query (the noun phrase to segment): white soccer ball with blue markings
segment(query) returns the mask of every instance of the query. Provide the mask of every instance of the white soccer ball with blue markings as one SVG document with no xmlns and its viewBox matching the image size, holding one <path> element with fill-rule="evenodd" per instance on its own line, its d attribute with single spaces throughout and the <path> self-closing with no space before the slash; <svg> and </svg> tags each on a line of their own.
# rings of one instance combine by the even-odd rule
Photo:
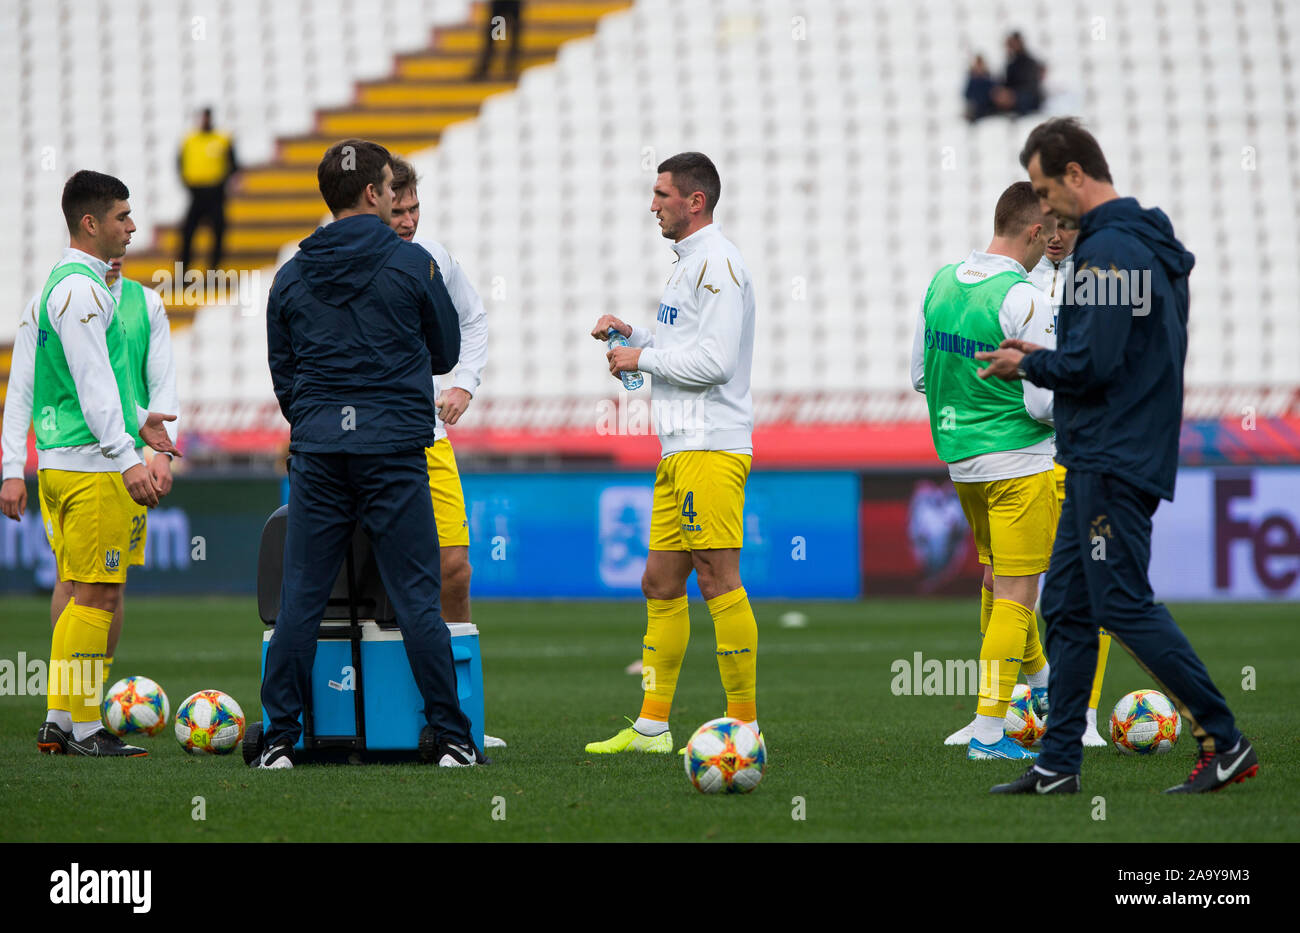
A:
<svg viewBox="0 0 1300 933">
<path fill-rule="evenodd" d="M 155 736 L 165 728 L 169 714 L 169 702 L 166 694 L 158 683 L 147 677 L 137 675 L 120 679 L 107 690 L 101 709 L 102 718 L 107 729 L 119 737 L 130 735 Z"/>
<path fill-rule="evenodd" d="M 1110 719 L 1112 741 L 1117 751 L 1126 754 L 1138 754 L 1167 753 L 1176 744 L 1181 734 L 1182 724 L 1180 715 L 1168 697 L 1155 689 L 1143 689 L 1126 694 L 1116 705 Z"/>
<path fill-rule="evenodd" d="M 764 741 L 754 729 L 737 719 L 724 717 L 707 722 L 696 731 L 688 743 L 684 757 L 686 774 L 696 789 L 706 794 L 725 793 L 735 794 L 751 792 L 760 782 L 765 771 L 766 753 Z"/>
<path fill-rule="evenodd" d="M 228 754 L 240 745 L 245 733 L 245 717 L 238 703 L 230 696 L 219 690 L 202 690 L 189 697 L 178 710 L 175 721 L 175 734 L 180 746 L 192 754 Z"/>
</svg>

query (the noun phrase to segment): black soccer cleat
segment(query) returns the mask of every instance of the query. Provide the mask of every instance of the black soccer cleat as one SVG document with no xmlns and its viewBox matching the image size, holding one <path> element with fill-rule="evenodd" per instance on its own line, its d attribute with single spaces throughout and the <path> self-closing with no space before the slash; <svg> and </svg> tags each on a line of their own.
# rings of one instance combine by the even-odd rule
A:
<svg viewBox="0 0 1300 933">
<path fill-rule="evenodd" d="M 490 760 L 480 751 L 472 741 L 468 745 L 437 740 L 432 728 L 426 725 L 421 732 L 418 745 L 420 757 L 423 762 L 435 764 L 441 767 L 466 767 L 490 764 Z"/>
<path fill-rule="evenodd" d="M 71 738 L 71 735 L 52 722 L 47 721 L 42 723 L 38 730 L 37 741 L 38 751 L 43 754 L 68 754 L 68 742 Z"/>
<path fill-rule="evenodd" d="M 1196 765 L 1185 782 L 1165 790 L 1166 794 L 1215 792 L 1231 784 L 1243 782 L 1247 778 L 1256 776 L 1259 769 L 1257 756 L 1250 743 L 1243 736 L 1233 751 L 1212 753 L 1201 750 Z"/>
<path fill-rule="evenodd" d="M 71 735 L 67 735 L 67 754 L 91 757 L 145 757 L 149 752 L 144 748 L 125 744 L 120 737 L 102 728 L 81 741 Z"/>
<path fill-rule="evenodd" d="M 1076 774 L 1046 775 L 1031 766 L 1022 776 L 1013 782 L 996 785 L 990 789 L 991 794 L 1074 794 L 1080 792 L 1080 776 Z"/>
<path fill-rule="evenodd" d="M 257 769 L 290 769 L 294 767 L 292 744 L 284 740 L 264 749 L 259 756 L 249 762 L 250 766 Z"/>
</svg>

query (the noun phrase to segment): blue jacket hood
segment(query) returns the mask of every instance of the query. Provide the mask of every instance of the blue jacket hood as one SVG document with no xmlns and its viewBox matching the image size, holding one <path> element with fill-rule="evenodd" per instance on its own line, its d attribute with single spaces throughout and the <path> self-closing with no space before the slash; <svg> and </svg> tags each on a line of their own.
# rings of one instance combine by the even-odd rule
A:
<svg viewBox="0 0 1300 933">
<path fill-rule="evenodd" d="M 311 294 L 324 303 L 334 306 L 343 306 L 368 287 L 374 277 L 384 266 L 388 258 L 403 241 L 377 215 L 363 214 L 350 216 L 318 228 L 313 234 L 299 243 L 300 252 L 297 257 L 300 278 Z"/>
<path fill-rule="evenodd" d="M 1195 258 L 1174 235 L 1172 223 L 1166 214 L 1158 208 L 1142 208 L 1135 198 L 1126 197 L 1107 202 L 1084 214 L 1080 222 L 1080 238 L 1089 235 L 1104 227 L 1121 231 L 1133 236 L 1149 249 L 1166 270 L 1169 280 L 1186 277 L 1194 266 Z"/>
</svg>

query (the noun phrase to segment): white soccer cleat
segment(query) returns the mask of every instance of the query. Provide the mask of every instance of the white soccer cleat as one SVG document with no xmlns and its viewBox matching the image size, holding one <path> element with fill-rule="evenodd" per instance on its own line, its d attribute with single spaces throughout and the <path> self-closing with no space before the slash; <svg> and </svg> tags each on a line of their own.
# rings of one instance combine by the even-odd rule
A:
<svg viewBox="0 0 1300 933">
<path fill-rule="evenodd" d="M 629 664 L 625 669 L 625 673 L 632 675 L 641 675 L 643 672 L 643 661 L 639 659 Z"/>
<path fill-rule="evenodd" d="M 944 741 L 945 746 L 968 746 L 975 733 L 975 719 L 971 723 L 947 737 Z"/>
<path fill-rule="evenodd" d="M 1099 733 L 1095 724 L 1089 724 L 1082 736 L 1082 745 L 1085 747 L 1104 747 L 1109 744 Z"/>
<path fill-rule="evenodd" d="M 484 748 L 508 747 L 506 741 L 498 737 L 485 734 L 484 735 Z"/>
</svg>

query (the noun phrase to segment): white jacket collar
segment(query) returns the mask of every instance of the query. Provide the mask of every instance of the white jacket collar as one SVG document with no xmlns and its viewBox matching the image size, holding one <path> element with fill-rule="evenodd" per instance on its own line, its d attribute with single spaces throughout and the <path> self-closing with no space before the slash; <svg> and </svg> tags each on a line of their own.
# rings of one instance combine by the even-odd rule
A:
<svg viewBox="0 0 1300 933">
<path fill-rule="evenodd" d="M 972 266 L 982 271 L 1015 271 L 1027 276 L 1028 272 L 1018 261 L 1006 255 L 988 253 L 977 250 L 973 250 L 963 265 Z"/>
<path fill-rule="evenodd" d="M 711 222 L 685 238 L 671 245 L 680 259 L 686 258 L 714 237 L 717 233 L 717 225 Z"/>
<path fill-rule="evenodd" d="M 69 245 L 65 250 L 62 262 L 75 262 L 83 264 L 91 268 L 102 280 L 106 280 L 110 267 L 109 263 Z"/>
</svg>

